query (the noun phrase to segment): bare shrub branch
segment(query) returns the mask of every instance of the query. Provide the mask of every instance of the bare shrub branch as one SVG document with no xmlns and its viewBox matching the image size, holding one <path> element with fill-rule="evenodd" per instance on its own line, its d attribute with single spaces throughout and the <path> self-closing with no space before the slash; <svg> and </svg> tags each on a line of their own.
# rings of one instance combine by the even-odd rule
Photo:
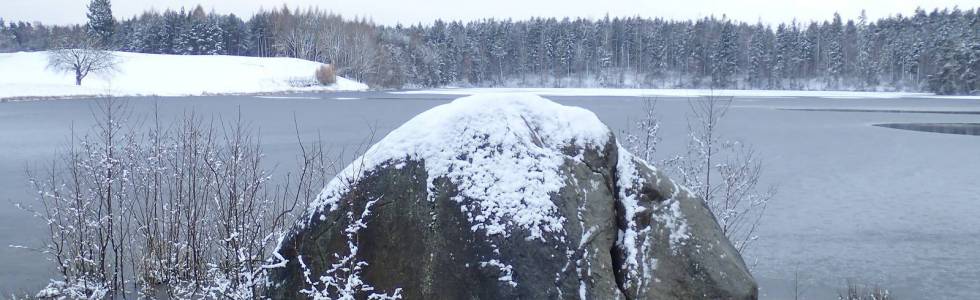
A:
<svg viewBox="0 0 980 300">
<path fill-rule="evenodd" d="M 265 162 L 258 134 L 240 115 L 230 121 L 208 120 L 189 112 L 167 127 L 156 113 L 147 126 L 133 121 L 127 105 L 117 98 L 100 101 L 95 109 L 97 121 L 91 133 L 80 136 L 73 135 L 65 154 L 40 171 L 29 170 L 28 175 L 37 194 L 39 209 L 29 205 L 20 205 L 47 223 L 50 237 L 42 248 L 57 265 L 61 277 L 37 295 L 48 297 L 88 298 L 99 295 L 192 298 L 259 299 L 267 284 L 266 270 L 282 262 L 269 258 L 285 233 L 298 216 L 297 207 L 311 200 L 332 174 L 327 171 L 335 166 L 319 138 L 306 145 L 296 129 L 300 152 L 297 167 L 287 172 L 277 181 Z"/>
<path fill-rule="evenodd" d="M 890 295 L 890 291 L 879 286 L 873 286 L 869 287 L 866 285 L 860 284 L 852 280 L 847 280 L 846 287 L 842 290 L 838 291 L 838 300 L 889 300 L 895 298 Z"/>
<path fill-rule="evenodd" d="M 644 115 L 638 120 L 630 128 L 623 132 L 625 145 L 629 151 L 638 156 L 649 163 L 655 164 L 654 160 L 658 145 L 661 140 L 660 131 L 661 126 L 659 117 L 656 113 L 657 99 L 644 98 L 642 102 L 642 111 Z"/>
<path fill-rule="evenodd" d="M 655 162 L 660 141 L 660 121 L 656 111 L 656 100 L 645 99 L 642 105 L 642 117 L 623 133 L 625 148 L 653 165 L 663 167 L 706 202 L 725 234 L 742 254 L 757 237 L 757 231 L 768 204 L 776 192 L 776 187 L 760 188 L 759 184 L 764 168 L 762 160 L 751 146 L 743 143 L 724 139 L 720 133 L 721 122 L 731 106 L 733 98 L 708 97 L 689 101 L 688 132 L 688 143 L 685 155 Z"/>
</svg>

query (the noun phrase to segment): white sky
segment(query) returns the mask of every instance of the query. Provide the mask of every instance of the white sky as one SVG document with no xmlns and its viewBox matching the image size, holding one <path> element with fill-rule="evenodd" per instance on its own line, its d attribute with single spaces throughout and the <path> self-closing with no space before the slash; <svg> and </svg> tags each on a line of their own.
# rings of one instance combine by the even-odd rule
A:
<svg viewBox="0 0 980 300">
<path fill-rule="evenodd" d="M 168 0 L 112 0 L 116 17 L 129 17 L 151 8 L 161 10 L 168 8 L 191 7 L 199 3 L 207 9 L 223 13 L 231 12 L 246 17 L 263 7 L 267 9 L 287 4 L 292 8 L 298 7 L 305 8 L 314 6 L 350 17 L 368 17 L 378 23 L 389 24 L 401 24 L 427 23 L 437 18 L 467 20 L 486 18 L 504 18 L 525 19 L 533 16 L 556 17 L 581 17 L 600 18 L 608 14 L 612 16 L 630 16 L 661 17 L 675 19 L 690 19 L 713 15 L 718 16 L 725 14 L 732 19 L 753 23 L 760 20 L 766 23 L 788 22 L 795 18 L 801 21 L 829 19 L 836 10 L 846 19 L 856 19 L 863 8 L 871 19 L 897 14 L 910 15 L 919 6 L 929 11 L 935 8 L 951 8 L 958 5 L 961 9 L 975 9 L 980 6 L 980 1 L 974 0 L 730 0 L 415 0 Z M 85 23 L 85 7 L 89 0 L 0 0 L 0 17 L 9 20 L 39 21 L 49 24 Z"/>
</svg>

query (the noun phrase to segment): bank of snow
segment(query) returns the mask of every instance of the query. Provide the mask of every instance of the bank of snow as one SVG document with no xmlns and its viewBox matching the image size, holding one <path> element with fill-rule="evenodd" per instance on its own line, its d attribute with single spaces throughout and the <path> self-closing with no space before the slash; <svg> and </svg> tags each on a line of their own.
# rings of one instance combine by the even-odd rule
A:
<svg viewBox="0 0 980 300">
<path fill-rule="evenodd" d="M 490 92 L 499 93 L 529 93 L 547 96 L 610 96 L 633 97 L 688 97 L 721 96 L 769 98 L 790 98 L 807 97 L 841 99 L 884 99 L 907 98 L 932 98 L 980 100 L 980 96 L 941 96 L 929 93 L 883 92 L 835 91 L 768 90 L 721 90 L 699 89 L 639 89 L 617 88 L 446 88 L 411 91 L 393 92 L 399 94 L 428 94 L 451 95 L 470 95 Z"/>
<path fill-rule="evenodd" d="M 16 53 L 0 53 L 0 98 L 27 98 L 83 96 L 94 95 L 129 96 L 146 95 L 172 96 L 303 91 L 346 91 L 367 90 L 367 85 L 338 76 L 336 85 L 328 86 L 315 85 L 314 72 L 321 64 L 316 62 L 291 58 L 269 58 L 226 56 L 200 56 L 164 55 L 115 52 L 119 61 L 118 70 L 110 75 L 93 74 L 84 80 L 82 86 L 75 86 L 73 75 L 48 68 L 48 57 L 46 52 L 20 52 Z"/>
</svg>

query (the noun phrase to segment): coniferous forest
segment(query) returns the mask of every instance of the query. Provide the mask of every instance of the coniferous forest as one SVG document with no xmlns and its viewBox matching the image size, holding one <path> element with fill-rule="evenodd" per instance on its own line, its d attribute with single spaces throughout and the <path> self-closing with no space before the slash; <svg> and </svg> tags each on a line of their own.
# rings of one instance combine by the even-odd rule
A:
<svg viewBox="0 0 980 300">
<path fill-rule="evenodd" d="M 247 17 L 205 11 L 201 6 L 188 10 L 151 11 L 128 18 L 114 18 L 107 0 L 106 5 L 89 7 L 90 23 L 71 26 L 51 26 L 35 23 L 0 20 L 0 52 L 49 50 L 56 48 L 79 36 L 94 34 L 108 48 L 121 51 L 162 54 L 268 56 L 294 57 L 333 64 L 341 75 L 381 88 L 464 86 L 769 89 L 899 91 L 929 91 L 941 94 L 977 94 L 980 90 L 980 8 L 925 11 L 920 9 L 909 15 L 899 15 L 877 20 L 845 20 L 836 14 L 821 22 L 777 24 L 737 22 L 723 16 L 684 21 L 635 17 L 626 18 L 576 19 L 538 18 L 527 20 L 436 21 L 430 24 L 388 26 L 361 19 L 351 19 L 316 9 L 301 10 L 284 7 Z"/>
</svg>

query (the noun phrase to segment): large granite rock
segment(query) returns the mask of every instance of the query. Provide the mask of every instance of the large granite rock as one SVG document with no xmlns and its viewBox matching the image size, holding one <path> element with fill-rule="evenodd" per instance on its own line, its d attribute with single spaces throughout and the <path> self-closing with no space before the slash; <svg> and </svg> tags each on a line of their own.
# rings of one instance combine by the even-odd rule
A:
<svg viewBox="0 0 980 300">
<path fill-rule="evenodd" d="M 465 97 L 421 114 L 386 136 L 334 179 L 325 189 L 277 251 L 280 267 L 271 269 L 271 298 L 376 299 L 541 299 L 564 298 L 619 299 L 755 299 L 757 294 L 756 283 L 702 201 L 620 147 L 611 132 L 590 111 L 560 105 L 536 96 L 509 94 Z"/>
</svg>

